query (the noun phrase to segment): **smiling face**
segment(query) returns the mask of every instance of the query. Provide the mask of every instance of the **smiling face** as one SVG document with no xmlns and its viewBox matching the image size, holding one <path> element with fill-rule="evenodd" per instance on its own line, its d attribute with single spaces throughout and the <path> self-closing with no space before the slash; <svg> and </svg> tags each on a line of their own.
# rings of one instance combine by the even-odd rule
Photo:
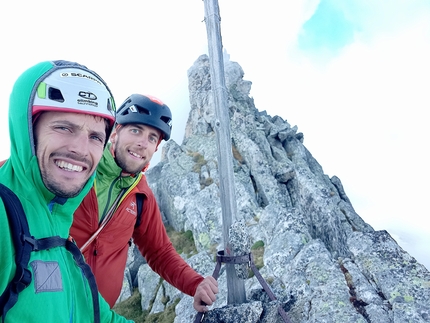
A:
<svg viewBox="0 0 430 323">
<path fill-rule="evenodd" d="M 58 112 L 42 112 L 35 122 L 34 133 L 36 145 L 36 153 L 43 182 L 48 189 L 57 196 L 69 198 L 77 196 L 94 172 L 103 153 L 104 145 L 106 137 L 106 124 L 103 118 L 85 114 Z"/>
<path fill-rule="evenodd" d="M 146 125 L 138 124 L 128 124 L 115 129 L 110 138 L 112 143 L 116 162 L 121 169 L 126 173 L 135 174 L 141 171 L 150 161 L 161 139 L 161 132 L 154 128 Z"/>
</svg>

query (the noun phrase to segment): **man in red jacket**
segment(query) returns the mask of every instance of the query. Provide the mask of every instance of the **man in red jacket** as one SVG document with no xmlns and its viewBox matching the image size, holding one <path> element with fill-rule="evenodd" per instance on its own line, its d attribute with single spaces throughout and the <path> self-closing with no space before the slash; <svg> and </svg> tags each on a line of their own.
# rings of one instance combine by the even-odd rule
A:
<svg viewBox="0 0 430 323">
<path fill-rule="evenodd" d="M 74 220 L 70 233 L 83 253 L 96 278 L 100 292 L 112 308 L 120 295 L 129 245 L 129 241 L 131 237 L 150 267 L 168 282 L 184 293 L 194 297 L 194 308 L 199 312 L 207 311 L 207 307 L 202 302 L 211 305 L 215 300 L 215 295 L 218 291 L 217 281 L 211 276 L 204 278 L 193 270 L 180 256 L 175 250 L 166 232 L 155 197 L 148 185 L 144 173 L 161 140 L 169 140 L 171 131 L 171 110 L 157 98 L 133 93 L 118 109 L 116 119 L 116 126 L 97 169 L 95 184 L 75 213 Z M 143 195 L 143 207 L 138 225 L 136 225 L 137 213 L 137 194 Z"/>
</svg>

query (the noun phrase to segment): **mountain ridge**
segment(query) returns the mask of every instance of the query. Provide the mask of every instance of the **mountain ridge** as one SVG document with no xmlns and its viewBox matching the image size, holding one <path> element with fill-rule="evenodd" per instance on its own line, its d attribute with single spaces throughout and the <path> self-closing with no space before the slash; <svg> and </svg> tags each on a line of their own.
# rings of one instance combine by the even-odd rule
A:
<svg viewBox="0 0 430 323">
<path fill-rule="evenodd" d="M 259 112 L 249 94 L 252 83 L 243 79 L 244 72 L 238 63 L 225 59 L 224 63 L 231 129 L 237 213 L 234 223 L 242 223 L 252 244 L 261 240 L 264 244 L 264 265 L 260 271 L 293 322 L 428 322 L 430 318 L 430 272 L 400 247 L 386 230 L 376 231 L 356 213 L 338 177 L 325 175 L 321 166 L 303 144 L 305 136 L 279 116 L 271 117 L 265 111 Z M 170 140 L 163 147 L 161 161 L 146 172 L 148 181 L 158 201 L 165 223 L 180 231 L 192 231 L 198 254 L 186 259 L 203 276 L 211 275 L 214 268 L 213 250 L 222 250 L 222 218 L 219 185 L 220 179 L 217 164 L 217 151 L 214 128 L 215 116 L 209 70 L 209 58 L 202 54 L 188 71 L 190 103 L 191 107 L 182 145 Z M 239 307 L 256 315 L 235 317 L 235 322 L 280 322 L 281 318 L 270 310 L 270 303 L 261 296 L 261 285 L 254 276 L 245 280 L 248 303 Z M 193 315 L 192 298 L 183 295 L 164 282 L 170 301 L 181 298 L 177 306 L 175 322 L 190 322 Z M 227 308 L 227 290 L 225 273 L 221 272 L 219 279 L 220 291 L 215 304 L 203 321 L 209 322 Z M 139 290 L 144 291 L 147 298 L 149 280 L 138 279 Z M 144 305 L 141 309 L 155 312 L 164 307 Z M 142 272 L 148 272 L 147 264 L 141 264 L 136 277 L 142 277 Z M 133 279 L 129 277 L 128 286 L 133 285 Z M 159 296 L 155 296 L 155 305 Z"/>
</svg>

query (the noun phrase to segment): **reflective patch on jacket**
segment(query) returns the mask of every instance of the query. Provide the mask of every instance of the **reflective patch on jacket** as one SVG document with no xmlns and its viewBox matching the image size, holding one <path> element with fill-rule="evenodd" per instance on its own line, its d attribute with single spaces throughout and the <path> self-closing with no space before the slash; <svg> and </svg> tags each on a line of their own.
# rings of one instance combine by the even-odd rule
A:
<svg viewBox="0 0 430 323">
<path fill-rule="evenodd" d="M 62 278 L 60 268 L 58 262 L 54 261 L 49 261 L 47 262 L 39 260 L 34 260 L 30 264 L 33 270 L 34 276 L 34 283 L 35 293 L 48 292 L 63 291 Z"/>
</svg>

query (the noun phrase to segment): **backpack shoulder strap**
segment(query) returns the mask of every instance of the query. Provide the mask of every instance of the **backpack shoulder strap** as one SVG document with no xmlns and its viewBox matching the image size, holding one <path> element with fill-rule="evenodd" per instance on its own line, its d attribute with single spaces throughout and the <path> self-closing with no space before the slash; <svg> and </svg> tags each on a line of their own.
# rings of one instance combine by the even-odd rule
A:
<svg viewBox="0 0 430 323">
<path fill-rule="evenodd" d="M 144 194 L 142 194 L 138 193 L 137 195 L 136 193 L 137 212 L 137 214 L 135 228 L 139 226 L 141 222 L 142 217 L 143 205 L 144 198 Z"/>
<path fill-rule="evenodd" d="M 32 246 L 26 242 L 26 237 L 30 237 L 29 229 L 26 217 L 20 201 L 16 195 L 7 187 L 0 183 L 0 197 L 2 198 L 5 209 L 8 216 L 15 253 L 16 271 L 12 280 L 8 285 L 3 293 L 0 297 L 0 309 L 3 322 L 7 311 L 18 301 L 18 293 L 20 292 L 30 284 L 32 278 L 31 273 L 27 268 L 30 257 Z"/>
<path fill-rule="evenodd" d="M 78 248 L 72 241 L 56 236 L 39 239 L 35 239 L 30 233 L 28 223 L 21 202 L 14 192 L 4 185 L 0 183 L 0 196 L 3 201 L 8 218 L 15 250 L 16 271 L 12 280 L 0 296 L 0 313 L 2 317 L 2 322 L 4 323 L 6 314 L 15 304 L 18 300 L 18 294 L 27 287 L 28 287 L 32 279 L 32 273 L 27 269 L 30 258 L 31 251 L 45 250 L 57 247 L 65 247 L 73 256 L 77 264 L 82 270 L 89 283 L 93 300 L 94 318 L 94 323 L 100 323 L 100 319 L 98 291 L 95 279 L 88 264 L 86 264 L 81 253 Z"/>
</svg>

